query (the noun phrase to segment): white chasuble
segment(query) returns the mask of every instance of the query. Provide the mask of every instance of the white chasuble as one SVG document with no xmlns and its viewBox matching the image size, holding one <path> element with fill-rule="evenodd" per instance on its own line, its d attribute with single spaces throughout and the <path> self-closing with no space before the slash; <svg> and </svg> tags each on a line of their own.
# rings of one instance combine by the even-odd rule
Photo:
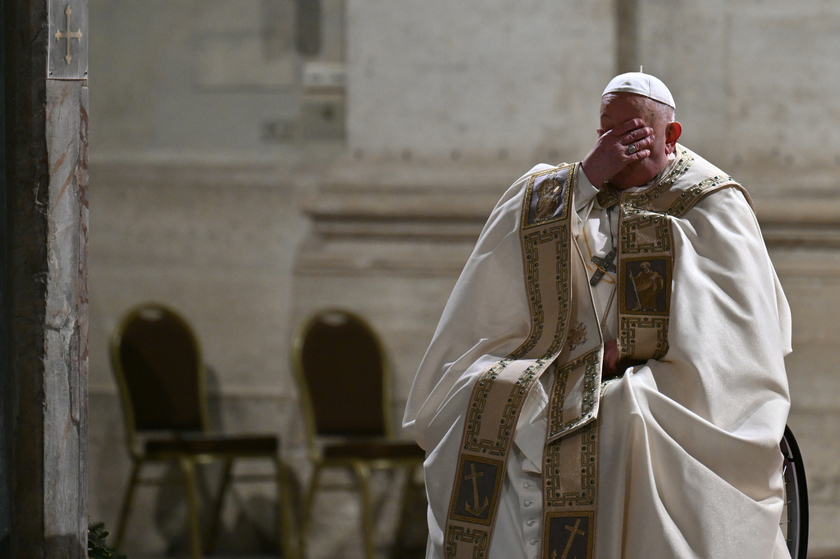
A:
<svg viewBox="0 0 840 559">
<path fill-rule="evenodd" d="M 624 363 L 631 364 L 618 379 L 603 386 L 597 417 L 597 508 L 592 556 L 599 559 L 754 558 L 788 557 L 778 527 L 783 505 L 779 447 L 790 404 L 783 358 L 790 350 L 790 313 L 751 208 L 740 187 L 706 161 L 680 146 L 675 160 L 651 186 L 629 192 L 607 192 L 594 201 L 588 219 L 616 220 L 617 270 L 604 276 L 587 303 L 598 310 L 606 341 L 615 337 Z M 534 305 L 528 292 L 522 238 L 526 197 L 536 175 L 549 173 L 556 168 L 542 164 L 513 184 L 494 209 L 456 285 L 412 386 L 405 414 L 404 426 L 426 451 L 425 474 L 429 506 L 428 558 L 447 558 L 447 536 L 451 540 L 454 484 L 459 479 L 478 480 L 482 471 L 463 471 L 465 430 L 479 381 L 519 350 L 533 334 Z M 564 456 L 544 456 L 557 377 L 567 352 L 582 339 L 567 328 L 555 366 L 536 368 L 507 447 L 504 477 L 500 477 L 489 541 L 477 557 L 496 559 L 567 556 L 585 540 L 581 522 L 563 527 L 578 539 L 551 542 L 546 521 L 552 506 L 566 507 L 544 490 L 546 459 L 560 465 Z M 592 256 L 605 256 L 603 238 L 585 238 L 586 224 L 573 223 L 570 254 L 586 264 Z M 481 498 L 466 497 L 474 508 L 485 503 Z M 587 185 L 569 185 L 577 197 Z M 614 282 L 613 302 L 608 302 L 609 280 Z M 588 339 L 601 341 L 597 326 Z M 479 486 L 464 484 L 464 492 Z"/>
</svg>

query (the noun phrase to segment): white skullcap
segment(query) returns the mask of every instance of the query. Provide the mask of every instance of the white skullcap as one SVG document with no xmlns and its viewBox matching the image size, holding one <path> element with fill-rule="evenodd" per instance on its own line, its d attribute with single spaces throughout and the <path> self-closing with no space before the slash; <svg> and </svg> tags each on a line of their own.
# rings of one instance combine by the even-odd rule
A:
<svg viewBox="0 0 840 559">
<path fill-rule="evenodd" d="M 659 79 L 651 75 L 639 72 L 631 72 L 619 75 L 612 79 L 603 92 L 602 97 L 609 93 L 626 92 L 644 96 L 667 105 L 675 109 L 675 102 L 667 86 Z"/>
</svg>

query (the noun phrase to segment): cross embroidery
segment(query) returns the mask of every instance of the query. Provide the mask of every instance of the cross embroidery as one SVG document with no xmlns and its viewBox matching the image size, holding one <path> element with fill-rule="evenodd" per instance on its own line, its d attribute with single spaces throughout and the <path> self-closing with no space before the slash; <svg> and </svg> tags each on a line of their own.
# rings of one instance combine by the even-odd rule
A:
<svg viewBox="0 0 840 559">
<path fill-rule="evenodd" d="M 576 535 L 585 535 L 585 532 L 579 529 L 581 519 L 577 518 L 574 526 L 565 526 L 566 530 L 570 531 L 570 535 L 562 555 L 561 554 L 560 559 L 568 559 L 568 555 L 571 549 L 572 544 Z M 558 559 L 557 550 L 554 550 L 551 556 L 551 559 Z"/>
</svg>

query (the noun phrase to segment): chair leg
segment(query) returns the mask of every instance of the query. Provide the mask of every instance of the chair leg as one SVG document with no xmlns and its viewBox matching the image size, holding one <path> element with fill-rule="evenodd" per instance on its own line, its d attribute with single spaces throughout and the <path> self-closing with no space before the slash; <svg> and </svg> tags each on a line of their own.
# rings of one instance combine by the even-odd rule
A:
<svg viewBox="0 0 840 559">
<path fill-rule="evenodd" d="M 412 469 L 409 467 L 399 469 L 406 475 L 400 507 L 399 520 L 392 549 L 392 559 L 396 559 L 400 556 L 406 532 L 406 515 L 411 502 L 412 482 Z"/>
<path fill-rule="evenodd" d="M 291 472 L 288 466 L 281 458 L 276 457 L 275 464 L 277 479 L 279 536 L 281 541 L 279 546 L 284 559 L 302 559 L 302 547 L 301 542 L 303 535 L 301 531 L 295 529 L 295 515 L 292 494 Z"/>
<path fill-rule="evenodd" d="M 210 527 L 208 535 L 208 540 L 205 548 L 208 554 L 212 554 L 218 537 L 218 528 L 225 495 L 231 479 L 231 473 L 234 461 L 232 458 L 228 458 L 223 461 L 223 468 L 221 480 L 216 496 L 212 512 Z"/>
<path fill-rule="evenodd" d="M 360 492 L 362 508 L 361 522 L 362 526 L 363 540 L 366 559 L 375 559 L 375 551 L 373 539 L 373 533 L 374 529 L 372 500 L 370 492 L 370 481 L 371 471 L 368 465 L 362 462 L 355 462 L 353 468 L 356 474 L 358 480 Z"/>
<path fill-rule="evenodd" d="M 119 549 L 121 544 L 127 522 L 128 514 L 132 503 L 142 461 L 135 459 L 133 465 L 128 484 L 124 495 L 119 517 L 114 542 L 115 549 Z"/>
<path fill-rule="evenodd" d="M 189 526 L 191 545 L 191 555 L 192 559 L 201 559 L 202 555 L 201 543 L 202 543 L 200 524 L 199 500 L 197 488 L 197 483 L 195 467 L 195 461 L 188 457 L 180 457 L 179 464 L 184 476 L 189 507 Z"/>
<path fill-rule="evenodd" d="M 308 486 L 301 514 L 299 537 L 299 551 L 301 559 L 305 559 L 307 540 L 311 523 L 311 518 L 314 506 L 315 493 L 319 484 L 322 467 L 320 463 L 314 463 L 313 470 Z"/>
<path fill-rule="evenodd" d="M 418 466 L 408 465 L 400 469 L 404 473 L 406 477 L 401 503 L 400 517 L 391 554 L 392 559 L 399 559 L 405 550 L 405 541 L 407 538 L 411 510 L 418 505 L 417 500 L 417 495 L 418 491 L 422 492 L 424 488 L 423 484 L 418 484 L 415 480 Z M 422 473 L 422 462 L 419 467 Z"/>
</svg>

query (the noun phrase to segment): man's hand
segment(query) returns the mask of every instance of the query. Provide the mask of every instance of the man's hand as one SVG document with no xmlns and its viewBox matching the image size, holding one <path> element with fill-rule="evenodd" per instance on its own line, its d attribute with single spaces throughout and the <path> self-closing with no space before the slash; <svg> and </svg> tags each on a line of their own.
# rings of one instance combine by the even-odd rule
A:
<svg viewBox="0 0 840 559">
<path fill-rule="evenodd" d="M 649 156 L 651 152 L 648 148 L 654 140 L 654 132 L 653 128 L 646 126 L 642 119 L 636 118 L 622 123 L 609 130 L 603 132 L 582 162 L 583 171 L 592 184 L 598 189 L 602 188 L 602 183 L 615 175 L 630 163 L 642 160 Z"/>
<path fill-rule="evenodd" d="M 602 376 L 602 380 L 608 380 L 619 376 L 617 369 L 617 341 L 614 339 L 606 342 L 604 346 L 604 352 Z"/>
</svg>

